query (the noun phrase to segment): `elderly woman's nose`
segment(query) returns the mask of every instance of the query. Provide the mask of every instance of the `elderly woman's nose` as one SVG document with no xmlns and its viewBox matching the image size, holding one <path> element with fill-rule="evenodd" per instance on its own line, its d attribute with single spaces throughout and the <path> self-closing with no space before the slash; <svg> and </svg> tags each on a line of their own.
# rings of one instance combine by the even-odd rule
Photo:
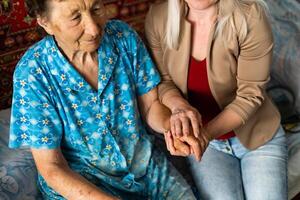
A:
<svg viewBox="0 0 300 200">
<path fill-rule="evenodd" d="M 97 36 L 100 32 L 100 28 L 97 22 L 93 17 L 90 16 L 86 18 L 85 21 L 85 33 L 93 36 Z"/>
</svg>

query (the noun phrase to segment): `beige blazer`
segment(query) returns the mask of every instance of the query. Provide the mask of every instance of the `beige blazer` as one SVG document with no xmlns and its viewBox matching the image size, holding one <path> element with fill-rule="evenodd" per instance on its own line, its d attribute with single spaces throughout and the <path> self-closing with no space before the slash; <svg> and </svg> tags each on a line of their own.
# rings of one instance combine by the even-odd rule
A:
<svg viewBox="0 0 300 200">
<path fill-rule="evenodd" d="M 279 113 L 265 92 L 266 85 L 270 78 L 270 67 L 272 55 L 273 43 L 273 39 L 270 26 L 266 16 L 258 14 L 258 8 L 255 3 L 243 10 L 247 17 L 248 29 L 248 35 L 244 41 L 239 41 L 239 29 L 241 22 L 238 17 L 233 18 L 236 26 L 236 34 L 233 40 L 225 46 L 220 34 L 215 34 L 216 23 L 210 32 L 209 46 L 207 53 L 207 70 L 210 89 L 216 101 L 221 109 L 230 109 L 238 114 L 243 121 L 243 125 L 234 131 L 243 145 L 249 149 L 254 149 L 264 144 L 270 140 L 276 132 L 280 124 L 280 117 Z M 179 45 L 178 49 L 169 49 L 164 40 L 166 32 L 167 10 L 167 2 L 156 4 L 151 7 L 147 16 L 145 24 L 146 38 L 153 57 L 161 74 L 162 81 L 159 87 L 159 95 L 162 102 L 165 95 L 168 91 L 173 90 L 180 92 L 186 98 L 188 98 L 187 89 L 187 80 L 191 46 L 191 24 L 186 20 L 182 20 Z"/>
</svg>

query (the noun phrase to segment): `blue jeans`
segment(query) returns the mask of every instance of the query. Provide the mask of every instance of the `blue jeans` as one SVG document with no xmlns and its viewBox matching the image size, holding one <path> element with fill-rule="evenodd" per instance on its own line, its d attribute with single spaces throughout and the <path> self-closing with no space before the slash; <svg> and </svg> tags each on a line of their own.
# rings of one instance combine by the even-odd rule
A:
<svg viewBox="0 0 300 200">
<path fill-rule="evenodd" d="M 245 199 L 250 200 L 287 200 L 287 152 L 286 139 L 284 131 L 281 126 L 271 141 L 260 147 L 254 150 L 248 150 L 242 145 L 236 137 L 231 138 L 227 140 L 214 140 L 210 142 L 209 146 L 203 156 L 202 160 L 198 162 L 192 157 L 188 158 L 192 174 L 200 194 L 200 199 L 211 200 L 241 200 Z"/>
</svg>

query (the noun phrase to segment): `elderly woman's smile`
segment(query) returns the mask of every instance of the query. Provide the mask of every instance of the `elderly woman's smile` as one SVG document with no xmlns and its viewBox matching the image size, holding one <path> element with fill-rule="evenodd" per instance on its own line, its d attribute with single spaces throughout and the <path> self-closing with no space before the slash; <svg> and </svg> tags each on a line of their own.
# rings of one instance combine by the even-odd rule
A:
<svg viewBox="0 0 300 200">
<path fill-rule="evenodd" d="M 69 0 L 63 1 L 53 0 L 48 2 L 48 11 L 45 16 L 39 16 L 38 21 L 39 23 L 49 34 L 54 36 L 58 44 L 65 52 L 72 51 L 79 51 L 92 52 L 96 50 L 99 46 L 100 41 L 103 27 L 106 23 L 105 10 L 104 6 L 101 0 Z"/>
</svg>

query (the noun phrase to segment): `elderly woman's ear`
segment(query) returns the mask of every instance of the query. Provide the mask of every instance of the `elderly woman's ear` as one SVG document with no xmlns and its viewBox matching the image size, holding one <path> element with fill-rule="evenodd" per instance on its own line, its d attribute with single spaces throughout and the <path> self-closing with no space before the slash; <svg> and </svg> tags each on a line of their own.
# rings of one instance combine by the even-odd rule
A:
<svg viewBox="0 0 300 200">
<path fill-rule="evenodd" d="M 37 16 L 37 22 L 49 35 L 53 35 L 52 27 L 48 20 L 46 16 L 39 16 L 41 15 Z"/>
</svg>

